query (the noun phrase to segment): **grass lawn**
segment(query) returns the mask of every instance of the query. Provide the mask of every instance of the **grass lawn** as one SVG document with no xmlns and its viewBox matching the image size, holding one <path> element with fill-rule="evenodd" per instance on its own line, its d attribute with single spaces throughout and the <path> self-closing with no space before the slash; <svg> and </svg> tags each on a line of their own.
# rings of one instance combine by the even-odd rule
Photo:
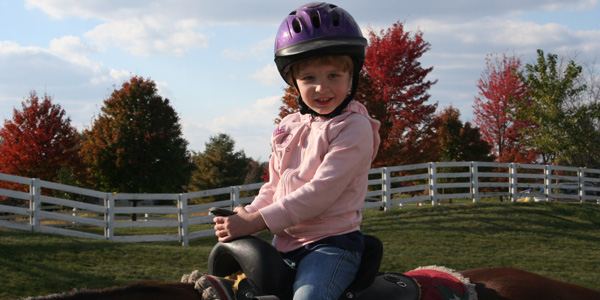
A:
<svg viewBox="0 0 600 300">
<path fill-rule="evenodd" d="M 384 258 L 381 269 L 385 271 L 405 272 L 424 265 L 441 265 L 458 270 L 495 266 L 515 267 L 591 288 L 600 289 L 600 205 L 571 203 L 505 203 L 483 204 L 456 204 L 429 207 L 394 209 L 390 212 L 365 211 L 362 228 L 364 232 L 378 236 L 384 243 Z M 80 288 L 100 288 L 126 284 L 142 280 L 179 281 L 181 275 L 195 270 L 206 271 L 208 254 L 217 239 L 213 237 L 190 240 L 190 247 L 183 247 L 178 243 L 127 243 L 82 239 L 4 229 L 0 229 L 0 273 L 3 277 L 0 287 L 0 298 L 10 296 L 21 297 L 54 293 Z"/>
</svg>

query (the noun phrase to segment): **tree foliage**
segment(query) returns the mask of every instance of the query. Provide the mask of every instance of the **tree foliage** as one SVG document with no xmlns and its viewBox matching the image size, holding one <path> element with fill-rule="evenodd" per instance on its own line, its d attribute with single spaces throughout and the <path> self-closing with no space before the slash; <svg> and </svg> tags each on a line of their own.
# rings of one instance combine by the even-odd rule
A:
<svg viewBox="0 0 600 300">
<path fill-rule="evenodd" d="M 295 87 L 291 86 L 291 85 L 284 89 L 284 95 L 282 98 L 282 105 L 279 109 L 280 111 L 277 118 L 275 120 L 275 124 L 279 124 L 284 117 L 290 114 L 300 111 L 299 105 L 297 100 L 299 95 Z"/>
<path fill-rule="evenodd" d="M 251 167 L 252 160 L 246 156 L 243 150 L 235 152 L 235 142 L 229 135 L 222 133 L 215 136 L 211 136 L 209 142 L 205 143 L 205 151 L 202 153 L 193 153 L 192 159 L 196 169 L 193 173 L 189 184 L 186 188 L 191 191 L 204 190 L 244 184 Z"/>
<path fill-rule="evenodd" d="M 154 193 L 177 192 L 187 183 L 191 170 L 190 156 L 187 150 L 187 141 L 183 138 L 178 116 L 167 100 L 157 94 L 156 84 L 149 79 L 135 76 L 123 84 L 119 90 L 115 89 L 109 98 L 105 100 L 101 112 L 93 122 L 92 128 L 85 131 L 86 138 L 83 148 L 84 155 L 94 181 L 96 188 L 128 193 Z"/>
<path fill-rule="evenodd" d="M 53 104 L 51 96 L 45 95 L 41 98 L 33 90 L 27 99 L 22 101 L 22 110 L 14 109 L 12 120 L 6 120 L 0 131 L 0 173 L 4 173 L 26 177 L 40 178 L 48 181 L 63 182 L 68 179 L 76 179 L 80 174 L 82 163 L 79 155 L 80 139 L 76 130 L 71 124 L 70 118 L 66 116 L 66 111 L 57 104 Z"/>
<path fill-rule="evenodd" d="M 371 30 L 369 34 L 369 42 L 365 64 L 363 69 L 369 84 L 369 91 L 358 93 L 357 98 L 366 105 L 372 115 L 381 122 L 380 134 L 382 142 L 377 160 L 375 165 L 399 165 L 422 162 L 431 160 L 431 141 L 428 137 L 431 132 L 431 125 L 437 104 L 426 104 L 430 97 L 428 91 L 437 81 L 426 80 L 426 76 L 432 71 L 434 67 L 424 68 L 419 61 L 423 54 L 430 49 L 430 44 L 424 40 L 422 32 L 418 31 L 414 35 L 404 30 L 404 24 L 398 21 L 390 28 L 378 34 Z"/>
<path fill-rule="evenodd" d="M 536 126 L 531 121 L 519 118 L 515 114 L 517 102 L 523 107 L 527 107 L 531 101 L 528 92 L 528 88 L 519 77 L 522 73 L 520 59 L 514 55 L 508 57 L 506 53 L 496 54 L 487 55 L 485 68 L 477 84 L 480 93 L 475 97 L 474 108 L 475 123 L 480 129 L 483 139 L 491 145 L 493 154 L 498 162 L 533 163 L 538 156 L 537 152 L 527 145 L 523 130 L 526 128 Z"/>
<path fill-rule="evenodd" d="M 490 154 L 491 147 L 487 142 L 482 139 L 479 128 L 472 126 L 470 122 L 463 123 L 460 119 L 460 111 L 451 106 L 444 109 L 435 116 L 434 121 L 435 134 L 437 143 L 435 148 L 438 152 L 436 161 L 490 161 L 494 158 Z"/>
<path fill-rule="evenodd" d="M 596 164 L 600 161 L 597 150 L 598 132 L 598 120 L 600 116 L 598 106 L 593 103 L 589 104 L 580 102 L 577 97 L 587 89 L 587 85 L 579 83 L 583 69 L 572 60 L 565 65 L 559 64 L 558 55 L 549 53 L 545 58 L 543 50 L 538 50 L 537 64 L 526 64 L 525 69 L 525 74 L 521 76 L 521 80 L 530 87 L 530 94 L 533 101 L 529 106 L 519 105 L 518 116 L 532 120 L 536 125 L 525 130 L 525 134 L 529 137 L 529 141 L 542 155 L 543 163 L 558 163 L 568 165 L 590 166 Z"/>
</svg>

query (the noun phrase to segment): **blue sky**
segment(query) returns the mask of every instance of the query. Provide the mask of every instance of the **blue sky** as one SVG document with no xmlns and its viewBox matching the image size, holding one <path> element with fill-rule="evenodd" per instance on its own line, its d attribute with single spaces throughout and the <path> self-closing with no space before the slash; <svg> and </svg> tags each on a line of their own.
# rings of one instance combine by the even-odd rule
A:
<svg viewBox="0 0 600 300">
<path fill-rule="evenodd" d="M 259 1 L 223 0 L 217 1 L 170 0 L 0 0 L 0 121 L 11 118 L 14 108 L 20 109 L 22 100 L 33 90 L 41 94 L 46 93 L 65 109 L 75 127 L 81 130 L 91 125 L 93 117 L 100 112 L 103 102 L 113 90 L 134 75 L 150 78 L 157 83 L 161 96 L 168 98 L 179 116 L 190 150 L 202 151 L 210 136 L 225 132 L 235 140 L 237 149 L 258 160 L 267 161 L 270 153 L 269 137 L 274 128 L 273 120 L 277 115 L 284 86 L 273 63 L 273 40 L 279 24 L 289 12 L 305 2 L 273 0 Z M 420 2 L 401 0 L 346 0 L 334 3 L 343 7 L 353 15 L 366 33 L 369 28 L 377 30 L 388 28 L 398 21 L 404 21 L 406 29 L 412 32 L 420 29 L 432 48 L 421 60 L 425 67 L 434 66 L 429 78 L 439 82 L 430 90 L 431 100 L 441 107 L 452 105 L 460 110 L 464 121 L 472 120 L 472 103 L 477 93 L 476 82 L 483 71 L 486 55 L 493 52 L 515 52 L 526 63 L 533 63 L 537 50 L 575 57 L 580 64 L 592 63 L 600 54 L 600 5 L 597 0 L 559 1 L 555 0 L 501 1 L 464 0 L 458 1 L 426 0 Z"/>
</svg>

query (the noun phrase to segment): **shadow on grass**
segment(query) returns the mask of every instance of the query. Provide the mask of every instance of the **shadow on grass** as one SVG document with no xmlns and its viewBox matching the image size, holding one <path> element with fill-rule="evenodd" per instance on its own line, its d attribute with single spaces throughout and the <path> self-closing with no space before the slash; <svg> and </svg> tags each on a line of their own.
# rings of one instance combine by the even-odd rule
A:
<svg viewBox="0 0 600 300">
<path fill-rule="evenodd" d="M 429 231 L 439 235 L 458 233 L 491 236 L 502 233 L 522 233 L 549 238 L 571 238 L 591 242 L 600 243 L 600 234 L 596 234 L 600 228 L 600 205 L 587 205 L 582 209 L 581 204 L 510 203 L 506 204 L 479 204 L 460 206 L 450 206 L 428 207 L 407 210 L 397 209 L 387 213 L 379 212 L 367 212 L 362 229 L 376 235 L 379 232 L 384 235 L 404 232 L 408 229 Z M 581 205 L 573 209 L 572 205 Z"/>
<path fill-rule="evenodd" d="M 178 282 L 182 275 L 197 269 L 205 273 L 209 253 L 216 239 L 204 239 L 194 242 L 195 246 L 183 247 L 178 243 L 124 243 L 95 240 L 78 239 L 47 234 L 13 231 L 0 229 L 0 274 L 6 274 L 0 289 L 0 298 L 8 296 L 27 296 L 52 294 L 82 288 L 98 289 L 108 287 L 125 285 L 137 281 L 152 280 Z"/>
</svg>

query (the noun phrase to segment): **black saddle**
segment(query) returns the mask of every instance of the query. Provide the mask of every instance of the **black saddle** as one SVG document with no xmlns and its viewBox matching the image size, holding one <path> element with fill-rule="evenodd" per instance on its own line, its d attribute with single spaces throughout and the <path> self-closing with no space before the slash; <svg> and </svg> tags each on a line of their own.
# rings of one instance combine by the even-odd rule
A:
<svg viewBox="0 0 600 300">
<path fill-rule="evenodd" d="M 209 255 L 208 268 L 208 274 L 221 277 L 227 276 L 242 270 L 246 275 L 246 279 L 242 280 L 238 287 L 237 299 L 283 300 L 292 298 L 292 288 L 294 273 L 284 262 L 279 253 L 272 245 L 261 239 L 250 236 L 246 236 L 227 243 L 217 243 Z M 381 263 L 383 251 L 383 245 L 377 237 L 369 235 L 364 235 L 365 247 L 357 276 L 340 299 L 386 299 L 419 300 L 419 286 L 409 277 L 399 274 L 382 274 L 378 272 Z M 403 291 L 392 290 L 394 297 L 381 293 L 388 293 L 389 286 L 397 286 L 402 287 Z M 384 298 L 372 298 L 374 292 Z M 406 297 L 415 293 L 416 297 Z"/>
</svg>

